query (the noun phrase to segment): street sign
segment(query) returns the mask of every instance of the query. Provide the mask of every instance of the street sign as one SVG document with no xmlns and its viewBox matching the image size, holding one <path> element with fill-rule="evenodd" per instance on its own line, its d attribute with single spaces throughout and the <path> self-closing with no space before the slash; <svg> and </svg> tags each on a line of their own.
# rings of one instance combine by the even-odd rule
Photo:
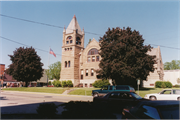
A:
<svg viewBox="0 0 180 120">
<path fill-rule="evenodd" d="M 137 84 L 140 85 L 140 80 L 137 80 Z"/>
</svg>

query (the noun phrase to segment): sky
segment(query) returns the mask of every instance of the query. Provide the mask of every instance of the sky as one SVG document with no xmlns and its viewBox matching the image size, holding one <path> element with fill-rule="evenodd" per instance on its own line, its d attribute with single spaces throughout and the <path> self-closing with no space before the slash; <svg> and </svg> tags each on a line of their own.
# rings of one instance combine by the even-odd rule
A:
<svg viewBox="0 0 180 120">
<path fill-rule="evenodd" d="M 85 43 L 85 48 L 89 40 L 95 38 L 98 42 L 100 37 L 104 35 L 108 28 L 117 28 L 115 27 L 125 28 L 129 27 L 133 30 L 139 31 L 145 40 L 144 45 L 150 45 L 155 48 L 160 47 L 162 59 L 163 63 L 167 62 L 171 62 L 173 60 L 180 60 L 180 1 L 178 0 L 160 0 L 156 1 L 144 0 L 145 1 L 139 0 L 124 0 L 116 1 L 118 0 L 110 1 L 106 0 L 98 1 L 62 1 L 54 1 L 0 1 L 0 63 L 5 65 L 6 69 L 11 63 L 9 55 L 13 55 L 13 51 L 20 47 L 28 47 L 32 46 L 36 50 L 38 55 L 41 57 L 41 61 L 44 65 L 43 68 L 47 69 L 49 65 L 61 60 L 63 31 L 65 25 L 66 29 L 75 14 L 82 31 L 84 27 L 85 35 Z M 16 18 L 28 20 L 34 22 L 29 22 L 21 20 L 15 19 L 10 18 L 5 16 L 15 17 Z M 53 50 L 56 55 L 56 57 L 49 53 L 49 47 Z M 49 25 L 37 24 L 39 23 L 44 23 Z"/>
</svg>

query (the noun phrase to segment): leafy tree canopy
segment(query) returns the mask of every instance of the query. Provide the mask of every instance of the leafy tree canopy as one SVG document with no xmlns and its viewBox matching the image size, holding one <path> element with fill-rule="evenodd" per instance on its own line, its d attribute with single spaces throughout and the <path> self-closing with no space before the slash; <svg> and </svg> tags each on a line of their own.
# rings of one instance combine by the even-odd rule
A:
<svg viewBox="0 0 180 120">
<path fill-rule="evenodd" d="M 109 29 L 111 28 L 109 28 L 103 37 L 100 37 L 100 54 L 102 59 L 101 60 L 99 65 L 100 69 L 101 70 L 97 70 L 97 73 L 106 79 L 112 79 L 113 83 L 114 84 L 119 85 L 123 84 L 130 85 L 137 85 L 136 82 L 137 79 L 143 80 L 147 80 L 146 79 L 149 74 L 149 72 L 153 72 L 154 71 L 154 67 L 153 66 L 155 62 L 154 57 L 155 59 L 155 56 L 151 56 L 147 54 L 145 54 L 153 48 L 149 45 L 147 46 L 143 44 L 144 40 L 137 30 L 132 31 L 129 27 L 125 29 L 125 28 L 121 29 L 118 27 L 116 28 Z"/>
<path fill-rule="evenodd" d="M 48 70 L 46 70 L 46 74 L 47 74 L 49 79 L 54 79 L 59 80 L 60 78 L 61 64 L 61 62 L 59 61 L 55 63 L 50 65 Z"/>
<path fill-rule="evenodd" d="M 170 62 L 165 62 L 164 66 L 164 70 L 171 70 L 180 69 L 180 60 L 173 60 Z"/>
<path fill-rule="evenodd" d="M 19 47 L 21 48 L 17 48 L 13 53 L 15 54 L 11 55 L 7 55 L 9 56 L 11 61 L 12 61 L 12 64 L 10 64 L 8 70 L 7 68 L 6 73 L 12 75 L 15 80 L 26 82 L 26 88 L 28 84 L 28 82 L 32 81 L 36 81 L 40 79 L 42 77 L 43 73 L 43 68 L 42 70 L 43 63 L 41 63 L 41 59 L 37 54 L 34 48 L 30 47 L 30 48 Z"/>
</svg>

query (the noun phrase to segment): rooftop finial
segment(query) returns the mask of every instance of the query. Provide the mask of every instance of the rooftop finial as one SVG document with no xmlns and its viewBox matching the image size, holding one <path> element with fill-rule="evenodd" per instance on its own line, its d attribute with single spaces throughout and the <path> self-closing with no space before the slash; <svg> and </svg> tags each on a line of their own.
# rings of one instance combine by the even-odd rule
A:
<svg viewBox="0 0 180 120">
<path fill-rule="evenodd" d="M 74 18 L 76 19 L 75 13 L 73 17 Z"/>
<path fill-rule="evenodd" d="M 65 32 L 65 26 L 64 24 L 64 28 L 63 32 Z"/>
</svg>

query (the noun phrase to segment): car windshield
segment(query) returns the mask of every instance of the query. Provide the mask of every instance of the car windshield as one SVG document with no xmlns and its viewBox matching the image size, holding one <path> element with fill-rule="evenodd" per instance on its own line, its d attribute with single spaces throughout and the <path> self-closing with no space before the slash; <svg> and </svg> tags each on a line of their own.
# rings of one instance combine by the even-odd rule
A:
<svg viewBox="0 0 180 120">
<path fill-rule="evenodd" d="M 131 95 L 137 99 L 142 99 L 142 97 L 138 95 L 137 94 L 132 92 L 131 94 L 130 92 Z"/>
<path fill-rule="evenodd" d="M 165 119 L 179 119 L 180 118 L 179 115 L 179 105 L 176 105 L 172 106 L 165 106 L 159 107 L 159 110 L 164 120 Z"/>
</svg>

